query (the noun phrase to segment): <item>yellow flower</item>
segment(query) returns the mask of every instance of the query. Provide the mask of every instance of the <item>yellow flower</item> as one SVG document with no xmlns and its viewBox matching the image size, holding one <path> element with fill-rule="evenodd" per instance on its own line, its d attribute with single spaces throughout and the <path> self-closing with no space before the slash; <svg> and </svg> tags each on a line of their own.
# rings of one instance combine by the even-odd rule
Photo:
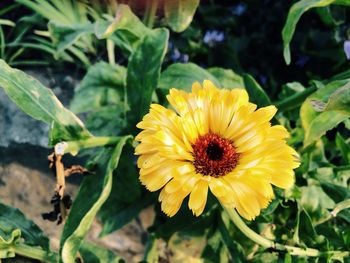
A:
<svg viewBox="0 0 350 263">
<path fill-rule="evenodd" d="M 274 105 L 257 109 L 257 105 L 250 103 L 247 92 L 242 89 L 229 90 L 216 88 L 211 81 L 205 80 L 202 87 L 198 82 L 193 84 L 191 94 L 175 89 L 171 89 L 167 99 L 175 110 L 167 109 L 157 104 L 152 104 L 150 111 L 137 126 L 142 130 L 135 139 L 141 142 L 136 148 L 135 153 L 139 155 L 138 162 L 141 182 L 151 191 L 162 189 L 159 196 L 162 210 L 169 216 L 175 215 L 179 209 L 184 199 L 189 195 L 189 207 L 197 217 L 203 212 L 207 200 L 208 188 L 222 204 L 228 207 L 236 208 L 240 215 L 249 220 L 253 219 L 260 214 L 260 210 L 267 207 L 274 195 L 271 184 L 284 189 L 291 187 L 294 183 L 294 173 L 293 169 L 299 166 L 298 156 L 294 149 L 288 146 L 285 140 L 289 135 L 286 129 L 280 125 L 271 126 L 270 121 L 277 111 Z"/>
</svg>

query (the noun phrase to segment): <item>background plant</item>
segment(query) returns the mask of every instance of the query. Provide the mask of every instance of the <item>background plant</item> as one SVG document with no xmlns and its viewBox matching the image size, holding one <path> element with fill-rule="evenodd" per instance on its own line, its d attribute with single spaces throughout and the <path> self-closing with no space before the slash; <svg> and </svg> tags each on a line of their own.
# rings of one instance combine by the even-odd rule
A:
<svg viewBox="0 0 350 263">
<path fill-rule="evenodd" d="M 50 252 L 47 239 L 34 238 L 44 234 L 14 208 L 2 205 L 0 238 L 1 258 L 12 257 L 17 254 L 48 261 L 73 262 L 79 250 L 83 258 L 90 256 L 100 257 L 96 246 L 83 241 L 95 216 L 103 223 L 102 236 L 119 229 L 137 216 L 140 211 L 151 204 L 155 205 L 156 218 L 148 233 L 145 260 L 157 262 L 159 258 L 157 244 L 161 239 L 167 241 L 170 251 L 181 251 L 184 240 L 197 247 L 204 241 L 201 257 L 208 262 L 244 261 L 248 259 L 258 262 L 292 261 L 303 262 L 309 259 L 275 251 L 270 251 L 258 246 L 240 233 L 211 195 L 205 211 L 201 218 L 196 218 L 185 208 L 172 218 L 168 218 L 159 211 L 157 197 L 140 186 L 134 157 L 132 136 L 138 132 L 135 125 L 147 111 L 151 102 L 166 104 L 165 97 L 170 87 L 189 90 L 193 82 L 208 79 L 223 88 L 246 88 L 252 101 L 261 106 L 276 104 L 279 110 L 276 120 L 290 129 L 292 135 L 289 143 L 299 151 L 303 165 L 297 170 L 296 187 L 286 192 L 275 190 L 276 198 L 250 226 L 263 235 L 280 243 L 303 247 L 311 247 L 323 251 L 342 250 L 343 254 L 323 254 L 319 260 L 336 260 L 347 262 L 350 245 L 349 216 L 349 171 L 350 167 L 349 128 L 350 75 L 343 45 L 348 36 L 348 0 L 300 1 L 291 6 L 287 3 L 267 1 L 236 2 L 238 4 L 211 2 L 200 4 L 193 23 L 186 29 L 198 5 L 198 1 L 174 1 L 178 6 L 172 7 L 151 0 L 141 7 L 130 1 L 130 6 L 73 1 L 32 1 L 18 0 L 14 8 L 29 7 L 37 22 L 24 21 L 30 29 L 28 39 L 16 35 L 16 44 L 2 40 L 2 57 L 6 62 L 0 62 L 0 85 L 14 102 L 26 113 L 50 125 L 50 147 L 61 141 L 68 142 L 64 152 L 89 156 L 87 167 L 95 174 L 85 177 L 74 200 L 62 234 L 60 252 Z M 48 54 L 37 53 L 43 60 L 54 61 L 63 66 L 73 62 L 83 76 L 68 110 L 56 100 L 54 94 L 24 73 L 7 66 L 18 57 L 11 59 L 12 47 L 21 46 L 25 48 L 31 45 L 39 50 L 46 50 Z M 0 20 L 3 29 L 17 28 L 17 18 L 12 19 L 10 13 L 3 9 L 4 20 Z M 105 262 L 111 259 L 100 258 L 100 262 Z M 168 32 L 167 25 L 176 32 Z M 30 58 L 23 51 L 22 58 Z M 115 256 L 106 252 L 106 258 Z M 84 119 L 84 126 L 77 115 Z"/>
</svg>

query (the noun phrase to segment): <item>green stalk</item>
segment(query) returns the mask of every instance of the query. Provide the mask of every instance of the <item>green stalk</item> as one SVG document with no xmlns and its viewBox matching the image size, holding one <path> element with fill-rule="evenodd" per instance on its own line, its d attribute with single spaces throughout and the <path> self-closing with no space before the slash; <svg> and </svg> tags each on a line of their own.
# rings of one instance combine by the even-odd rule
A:
<svg viewBox="0 0 350 263">
<path fill-rule="evenodd" d="M 243 234 L 254 242 L 266 248 L 271 248 L 280 251 L 286 251 L 292 255 L 299 256 L 305 256 L 314 257 L 327 256 L 342 257 L 349 256 L 349 252 L 339 251 L 334 251 L 320 252 L 319 250 L 311 248 L 302 248 L 291 246 L 280 244 L 266 238 L 257 233 L 248 227 L 234 209 L 230 209 L 222 206 L 228 215 L 231 220 Z"/>
<path fill-rule="evenodd" d="M 114 65 L 115 65 L 115 62 L 114 43 L 112 40 L 108 39 L 107 40 L 106 42 L 107 46 L 107 52 L 109 64 Z"/>
<path fill-rule="evenodd" d="M 236 209 L 230 209 L 223 206 L 223 207 L 231 220 L 243 234 L 244 234 L 250 239 L 256 243 L 264 247 L 271 248 L 275 246 L 274 242 L 265 238 L 258 234 L 248 227 L 235 210 Z"/>
<path fill-rule="evenodd" d="M 14 246 L 14 250 L 15 254 L 29 258 L 38 260 L 44 262 L 57 262 L 57 254 L 52 252 L 50 253 L 42 249 L 36 247 L 32 247 L 24 244 L 17 244 Z"/>
<path fill-rule="evenodd" d="M 349 209 L 350 207 L 350 199 L 345 199 L 347 200 L 344 200 L 336 205 L 332 211 L 331 214 L 334 217 L 336 217 L 338 213 L 342 211 L 342 210 Z"/>
<path fill-rule="evenodd" d="M 114 145 L 118 143 L 121 137 L 92 137 L 84 140 L 71 141 L 59 143 L 55 146 L 55 150 L 56 154 L 58 154 L 63 155 L 67 153 L 71 153 L 72 155 L 76 155 L 81 149 L 98 147 L 105 146 L 109 146 Z"/>
<path fill-rule="evenodd" d="M 143 21 L 146 26 L 150 28 L 153 28 L 154 23 L 157 9 L 158 4 L 158 0 L 148 0 L 147 3 L 145 12 Z"/>
<path fill-rule="evenodd" d="M 319 225 L 324 223 L 331 219 L 336 217 L 338 213 L 342 211 L 342 210 L 349 209 L 350 207 L 350 199 L 346 199 L 336 204 L 334 208 L 326 217 L 315 223 L 315 225 Z"/>
<path fill-rule="evenodd" d="M 313 93 L 317 90 L 317 88 L 313 86 L 310 87 L 299 93 L 294 94 L 291 96 L 281 101 L 275 102 L 274 105 L 280 110 L 278 111 L 283 111 L 293 109 L 297 107 L 303 103 L 307 97 Z"/>
<path fill-rule="evenodd" d="M 342 166 L 334 167 L 333 170 L 337 172 L 341 171 L 345 171 L 350 170 L 350 165 L 346 165 Z"/>
</svg>

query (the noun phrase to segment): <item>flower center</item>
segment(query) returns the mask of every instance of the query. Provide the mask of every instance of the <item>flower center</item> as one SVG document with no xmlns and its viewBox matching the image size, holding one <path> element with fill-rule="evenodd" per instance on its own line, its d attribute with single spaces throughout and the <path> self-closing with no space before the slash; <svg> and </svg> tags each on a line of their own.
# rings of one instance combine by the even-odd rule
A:
<svg viewBox="0 0 350 263">
<path fill-rule="evenodd" d="M 214 142 L 210 142 L 207 147 L 206 149 L 206 153 L 210 160 L 221 160 L 223 156 L 223 148 L 218 144 Z"/>
<path fill-rule="evenodd" d="M 239 158 L 240 154 L 236 152 L 236 148 L 230 140 L 223 138 L 216 134 L 209 133 L 203 136 L 200 136 L 192 146 L 194 159 L 193 163 L 195 167 L 196 172 L 204 175 L 208 175 L 214 177 L 218 177 L 223 176 L 232 171 L 237 165 Z"/>
</svg>

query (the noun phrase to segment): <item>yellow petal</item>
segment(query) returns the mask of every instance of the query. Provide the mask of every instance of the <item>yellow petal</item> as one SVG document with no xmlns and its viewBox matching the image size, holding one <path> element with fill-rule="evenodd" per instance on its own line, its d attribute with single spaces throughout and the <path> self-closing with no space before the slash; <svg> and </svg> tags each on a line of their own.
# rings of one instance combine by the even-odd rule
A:
<svg viewBox="0 0 350 263">
<path fill-rule="evenodd" d="M 203 83 L 203 89 L 207 91 L 209 96 L 212 97 L 214 97 L 219 91 L 213 83 L 209 80 L 204 80 Z"/>
<path fill-rule="evenodd" d="M 258 124 L 266 122 L 269 122 L 273 117 L 276 113 L 277 112 L 277 108 L 275 106 L 271 105 L 266 107 L 260 108 L 253 113 L 252 114 L 252 118 L 256 120 Z"/>
<path fill-rule="evenodd" d="M 169 95 L 167 95 L 167 98 L 169 102 L 176 111 L 178 114 L 183 115 L 189 111 L 189 106 L 186 99 L 187 99 L 187 95 L 184 93 L 176 89 L 170 89 Z"/>
<path fill-rule="evenodd" d="M 193 115 L 193 119 L 198 131 L 199 135 L 203 136 L 203 135 L 207 134 L 209 130 L 209 126 L 207 121 L 207 117 L 205 114 L 204 110 L 198 108 L 194 111 Z"/>
<path fill-rule="evenodd" d="M 269 130 L 269 135 L 272 137 L 282 139 L 289 138 L 290 136 L 286 128 L 281 125 L 273 125 Z"/>
<path fill-rule="evenodd" d="M 219 200 L 222 204 L 227 205 L 234 207 L 236 203 L 236 201 L 234 193 L 229 184 L 225 181 L 225 177 L 221 177 L 223 178 L 215 178 L 209 182 L 209 186 L 211 191 Z"/>
<path fill-rule="evenodd" d="M 251 220 L 255 218 L 256 216 L 260 214 L 260 210 L 261 208 L 258 201 L 256 196 L 252 190 L 246 185 L 238 182 L 231 186 L 234 191 L 235 191 L 237 200 L 240 205 L 241 208 L 246 212 L 244 216 L 246 219 Z"/>
<path fill-rule="evenodd" d="M 249 118 L 250 114 L 255 110 L 256 106 L 255 104 L 249 103 L 248 104 L 241 106 L 233 116 L 229 125 L 225 132 L 224 137 L 234 140 L 234 136 L 242 129 L 245 127 L 246 122 Z"/>
<path fill-rule="evenodd" d="M 193 212 L 195 216 L 199 216 L 203 211 L 204 210 L 207 199 L 208 187 L 208 182 L 205 180 L 199 180 L 192 191 L 190 195 L 189 203 L 189 207 Z"/>
<path fill-rule="evenodd" d="M 140 181 L 145 185 L 148 190 L 152 191 L 156 191 L 163 187 L 167 182 L 173 178 L 173 174 L 177 171 L 173 168 L 174 164 L 170 165 L 166 163 L 166 164 L 160 166 L 156 169 L 153 169 L 149 172 L 148 170 L 147 172 L 142 169 L 140 171 L 141 175 L 140 176 Z M 180 165 L 182 164 L 177 164 Z"/>
<path fill-rule="evenodd" d="M 284 170 L 280 171 L 273 171 L 275 172 L 271 173 L 272 177 L 271 179 L 271 183 L 279 187 L 284 189 L 288 189 L 292 187 L 295 181 L 294 172 L 293 170 Z"/>
<path fill-rule="evenodd" d="M 194 122 L 192 114 L 188 113 L 186 113 L 184 117 L 183 115 L 183 128 L 186 136 L 189 142 L 193 144 L 199 136 L 197 128 L 195 122 Z"/>
<path fill-rule="evenodd" d="M 182 186 L 180 181 L 175 179 L 172 180 L 168 183 L 167 184 L 164 189 L 167 194 L 170 194 L 175 192 L 179 190 Z"/>
<path fill-rule="evenodd" d="M 194 82 L 192 85 L 192 93 L 198 93 L 202 88 L 201 84 L 198 82 Z"/>
<path fill-rule="evenodd" d="M 177 213 L 180 208 L 183 201 L 187 194 L 182 192 L 178 192 L 177 194 L 168 194 L 163 190 L 161 191 L 160 198 L 161 196 L 160 202 L 161 200 L 161 208 L 164 213 L 171 217 L 175 215 Z"/>
</svg>

